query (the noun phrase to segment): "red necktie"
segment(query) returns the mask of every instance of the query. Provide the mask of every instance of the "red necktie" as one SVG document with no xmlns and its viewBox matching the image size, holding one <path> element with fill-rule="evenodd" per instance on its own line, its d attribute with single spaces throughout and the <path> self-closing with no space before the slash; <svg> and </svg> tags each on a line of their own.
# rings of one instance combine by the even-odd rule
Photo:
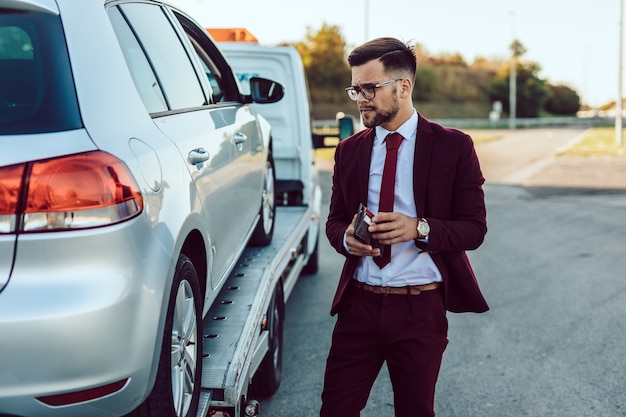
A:
<svg viewBox="0 0 626 417">
<path fill-rule="evenodd" d="M 391 133 L 385 138 L 386 146 L 386 155 L 382 177 L 380 193 L 379 212 L 393 212 L 394 206 L 394 195 L 396 171 L 398 149 L 403 138 L 399 133 Z M 381 269 L 389 263 L 391 259 L 391 245 L 384 245 L 381 256 L 373 258 L 375 262 Z"/>
</svg>

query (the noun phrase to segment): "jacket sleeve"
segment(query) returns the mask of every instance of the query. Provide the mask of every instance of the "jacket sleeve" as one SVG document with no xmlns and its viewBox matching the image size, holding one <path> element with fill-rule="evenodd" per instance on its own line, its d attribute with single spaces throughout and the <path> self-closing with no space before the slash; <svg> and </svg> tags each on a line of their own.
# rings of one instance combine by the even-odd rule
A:
<svg viewBox="0 0 626 417">
<path fill-rule="evenodd" d="M 349 170 L 342 171 L 343 164 L 338 161 L 344 162 L 343 157 L 343 152 L 346 152 L 346 142 L 341 141 L 336 148 L 334 157 L 335 163 L 332 178 L 332 189 L 329 207 L 329 213 L 326 224 L 326 233 L 332 247 L 339 253 L 349 258 L 356 258 L 348 253 L 344 248 L 343 241 L 345 232 L 351 222 L 356 210 L 351 207 L 352 205 L 349 193 L 350 182 L 343 172 L 349 172 Z"/>
<path fill-rule="evenodd" d="M 417 246 L 425 250 L 437 252 L 455 252 L 476 249 L 481 245 L 487 232 L 485 199 L 482 187 L 484 180 L 472 139 L 467 135 L 458 131 L 454 131 L 435 141 L 427 185 L 427 192 L 423 217 L 429 222 L 431 229 L 427 243 L 416 242 Z"/>
</svg>

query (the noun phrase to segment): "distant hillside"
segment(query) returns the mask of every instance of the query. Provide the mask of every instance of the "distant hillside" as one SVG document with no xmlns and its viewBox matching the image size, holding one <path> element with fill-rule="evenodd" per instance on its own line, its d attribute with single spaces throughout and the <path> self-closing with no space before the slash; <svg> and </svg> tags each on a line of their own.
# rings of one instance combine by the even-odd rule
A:
<svg viewBox="0 0 626 417">
<path fill-rule="evenodd" d="M 510 65 L 515 62 L 517 90 L 515 109 L 517 118 L 531 118 L 551 116 L 573 116 L 581 107 L 580 97 L 577 92 L 565 85 L 551 85 L 549 81 L 540 77 L 541 67 L 538 63 L 522 59 L 527 49 L 516 39 L 510 46 L 512 54 L 517 59 L 476 57 L 472 63 L 466 62 L 462 55 L 445 53 L 434 55 L 428 53 L 421 44 L 414 45 L 417 65 L 413 98 L 417 108 L 426 116 L 437 119 L 454 118 L 488 118 L 494 101 L 501 102 L 502 117 L 506 117 L 510 109 L 509 97 Z M 319 31 L 308 30 L 305 39 L 294 44 L 302 59 L 307 76 L 315 119 L 334 119 L 337 112 L 357 114 L 356 104 L 348 99 L 344 90 L 351 81 L 351 71 L 346 60 L 346 44 L 338 26 L 324 23 Z"/>
<path fill-rule="evenodd" d="M 421 114 L 428 118 L 435 119 L 445 119 L 450 118 L 457 119 L 468 119 L 483 118 L 487 119 L 491 110 L 491 104 L 488 102 L 473 102 L 469 101 L 465 102 L 447 101 L 449 102 L 416 102 L 415 107 Z M 314 120 L 322 120 L 335 119 L 337 112 L 341 112 L 358 117 L 358 112 L 356 102 L 348 101 L 344 103 L 312 103 Z"/>
<path fill-rule="evenodd" d="M 488 118 L 492 106 L 489 96 L 489 87 L 496 74 L 496 69 L 500 63 L 483 60 L 477 60 L 471 65 L 466 64 L 460 56 L 442 56 L 432 57 L 418 54 L 418 71 L 416 75 L 414 94 L 415 107 L 424 115 L 431 118 Z M 356 103 L 346 97 L 335 102 L 321 101 L 313 101 L 312 105 L 315 119 L 334 119 L 337 112 L 341 111 L 348 114 L 358 115 Z"/>
</svg>

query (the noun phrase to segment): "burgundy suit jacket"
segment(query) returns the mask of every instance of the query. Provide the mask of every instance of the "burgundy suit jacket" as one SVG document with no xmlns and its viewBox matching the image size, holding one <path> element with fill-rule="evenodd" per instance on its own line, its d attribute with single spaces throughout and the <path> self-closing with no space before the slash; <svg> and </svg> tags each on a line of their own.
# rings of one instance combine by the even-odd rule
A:
<svg viewBox="0 0 626 417">
<path fill-rule="evenodd" d="M 415 244 L 429 253 L 442 274 L 446 309 L 452 312 L 483 312 L 489 309 L 481 291 L 465 251 L 475 249 L 480 246 L 487 231 L 484 195 L 482 187 L 484 180 L 472 140 L 467 134 L 432 122 L 419 115 L 414 159 L 413 186 L 417 215 L 427 219 L 431 228 L 427 244 L 419 242 Z M 370 159 L 376 130 L 369 127 L 340 142 L 336 149 L 329 214 L 326 225 L 326 233 L 331 245 L 346 258 L 331 309 L 332 316 L 336 313 L 348 284 L 353 277 L 360 258 L 346 253 L 343 244 L 343 236 L 354 215 L 358 211 L 359 203 L 367 204 Z"/>
</svg>

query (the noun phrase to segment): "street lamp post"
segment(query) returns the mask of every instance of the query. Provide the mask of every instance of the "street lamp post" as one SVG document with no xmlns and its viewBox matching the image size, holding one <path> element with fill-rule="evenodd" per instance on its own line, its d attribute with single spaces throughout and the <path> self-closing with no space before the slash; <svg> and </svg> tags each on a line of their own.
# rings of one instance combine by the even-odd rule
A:
<svg viewBox="0 0 626 417">
<path fill-rule="evenodd" d="M 622 87 L 623 75 L 623 9 L 623 0 L 620 0 L 619 34 L 618 73 L 618 98 L 616 104 L 615 129 L 616 144 L 621 147 L 623 143 L 622 117 L 623 107 Z"/>
<path fill-rule="evenodd" d="M 517 90 L 516 80 L 517 76 L 516 74 L 517 60 L 517 50 L 515 46 L 516 42 L 515 35 L 515 15 L 513 11 L 511 12 L 512 22 L 512 26 L 513 44 L 511 45 L 512 53 L 510 68 L 509 79 L 509 129 L 516 129 L 516 112 Z"/>
<path fill-rule="evenodd" d="M 514 50 L 511 60 L 510 70 L 509 91 L 509 101 L 510 105 L 509 126 L 510 129 L 516 129 L 516 102 L 517 96 L 516 89 L 516 69 L 517 63 L 516 54 Z"/>
<path fill-rule="evenodd" d="M 370 15 L 369 8 L 370 10 L 369 4 L 369 0 L 365 0 L 364 11 L 365 16 L 364 31 L 364 42 L 367 42 L 369 39 L 369 31 Z"/>
</svg>

